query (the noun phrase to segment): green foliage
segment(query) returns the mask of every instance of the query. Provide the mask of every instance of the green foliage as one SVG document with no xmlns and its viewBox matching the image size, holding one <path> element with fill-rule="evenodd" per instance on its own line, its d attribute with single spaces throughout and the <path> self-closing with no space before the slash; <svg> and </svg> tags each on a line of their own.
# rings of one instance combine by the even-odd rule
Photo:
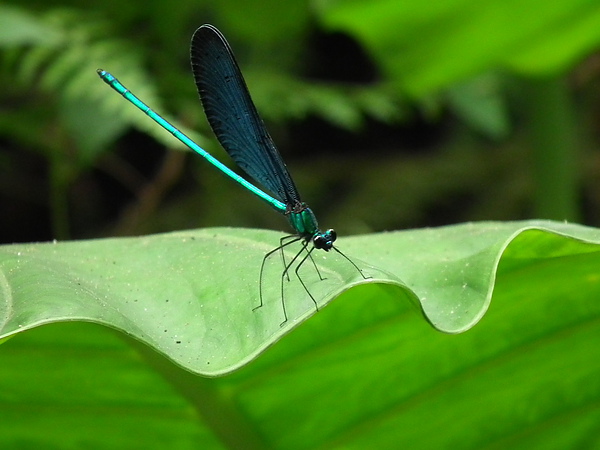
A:
<svg viewBox="0 0 600 450">
<path fill-rule="evenodd" d="M 36 22 L 34 16 L 29 16 L 27 20 L 36 23 L 41 33 L 49 30 L 51 35 L 61 37 L 53 40 L 41 39 L 24 51 L 20 51 L 15 76 L 18 83 L 25 86 L 33 86 L 45 92 L 59 96 L 59 118 L 70 138 L 75 141 L 77 150 L 76 156 L 82 165 L 88 165 L 94 162 L 100 152 L 106 151 L 108 144 L 116 139 L 128 126 L 135 126 L 169 145 L 175 145 L 172 140 L 143 117 L 126 108 L 114 96 L 107 96 L 105 86 L 98 82 L 96 71 L 102 64 L 109 64 L 113 70 L 121 73 L 137 87 L 140 95 L 148 101 L 160 107 L 155 88 L 146 73 L 141 67 L 139 53 L 134 51 L 125 41 L 112 38 L 98 39 L 109 34 L 110 30 L 105 23 L 91 19 L 86 14 L 69 10 L 51 11 Z"/>
<path fill-rule="evenodd" d="M 132 126 L 152 136 L 169 147 L 183 148 L 181 144 L 177 142 L 132 108 L 127 108 L 119 98 L 109 94 L 105 86 L 98 82 L 96 68 L 103 68 L 116 75 L 142 99 L 170 120 L 176 123 L 165 111 L 152 78 L 144 68 L 141 57 L 144 52 L 123 39 L 111 37 L 113 29 L 107 22 L 81 11 L 57 9 L 41 16 L 30 14 L 12 7 L 5 7 L 7 20 L 18 20 L 17 25 L 6 28 L 0 38 L 0 44 L 19 54 L 13 57 L 16 81 L 23 86 L 34 86 L 59 98 L 59 118 L 70 138 L 74 140 L 82 163 L 89 165 L 126 129 Z M 342 87 L 329 84 L 307 83 L 289 76 L 273 75 L 263 70 L 254 75 L 257 81 L 255 97 L 266 116 L 281 120 L 285 118 L 303 118 L 310 114 L 320 116 L 339 126 L 355 129 L 360 126 L 366 114 L 388 121 L 398 114 L 389 93 L 376 88 L 371 90 L 360 87 Z M 195 139 L 202 141 L 197 134 L 180 125 L 179 128 Z M 191 77 L 187 76 L 189 84 L 191 92 Z M 18 49 L 28 43 L 26 50 Z"/>
<path fill-rule="evenodd" d="M 23 45 L 50 46 L 54 45 L 61 40 L 60 34 L 54 28 L 43 23 L 34 16 L 28 13 L 24 10 L 6 5 L 2 5 L 0 11 L 0 46 L 4 48 Z"/>
<path fill-rule="evenodd" d="M 600 11 L 595 2 L 587 0 L 563 1 L 550 4 L 542 0 L 530 0 L 514 2 L 499 0 L 485 1 L 469 0 L 430 4 L 414 1 L 379 0 L 367 2 L 353 0 L 317 1 L 319 18 L 330 29 L 343 30 L 360 39 L 373 53 L 384 69 L 389 81 L 402 91 L 416 97 L 424 97 L 448 88 L 456 94 L 449 97 L 450 103 L 466 122 L 475 128 L 496 137 L 506 136 L 507 111 L 503 104 L 503 93 L 497 89 L 492 99 L 490 88 L 481 90 L 481 83 L 474 82 L 483 74 L 507 70 L 532 77 L 547 77 L 560 74 L 600 44 Z M 461 82 L 460 94 L 450 86 Z"/>
<path fill-rule="evenodd" d="M 364 42 L 382 64 L 391 80 L 403 90 L 417 96 L 425 95 L 459 81 L 493 69 L 506 68 L 532 76 L 546 76 L 562 72 L 600 44 L 600 11 L 596 2 L 588 0 L 561 1 L 550 4 L 542 0 L 521 0 L 514 2 L 495 0 L 484 2 L 469 0 L 427 4 L 416 1 L 379 0 L 367 2 L 357 0 L 317 1 L 319 18 L 330 28 L 346 30 Z"/>
<path fill-rule="evenodd" d="M 285 293 L 294 318 L 283 328 L 279 328 L 278 275 L 268 277 L 268 303 L 256 312 L 257 264 L 274 235 L 258 231 L 210 230 L 129 239 L 2 247 L 4 333 L 23 334 L 2 347 L 0 391 L 6 393 L 0 430 L 5 444 L 35 443 L 39 446 L 90 445 L 109 448 L 168 443 L 174 447 L 231 448 L 393 448 L 408 446 L 415 448 L 545 447 L 559 440 L 565 448 L 594 442 L 599 391 L 598 275 L 600 230 L 562 223 L 522 222 L 474 224 L 343 239 L 344 250 L 401 276 L 407 288 L 387 275 L 364 283 L 331 256 L 318 260 L 328 280 L 309 284 L 323 306 L 343 290 L 343 295 L 307 321 L 314 308 L 297 282 L 290 282 Z M 143 365 L 134 352 L 97 328 L 70 325 L 23 331 L 52 321 L 88 320 L 110 325 L 145 343 L 130 342 L 172 387 Z M 149 345 L 186 368 L 214 376 L 246 362 L 279 340 L 263 357 L 225 378 L 209 380 L 183 372 L 145 346 Z M 411 299 L 436 327 L 457 333 L 473 326 L 490 309 L 478 326 L 456 337 L 434 332 L 418 316 Z M 22 411 L 40 403 L 47 406 L 23 419 Z M 273 270 L 278 273 L 280 260 L 275 258 Z"/>
<path fill-rule="evenodd" d="M 251 70 L 243 73 L 252 89 L 252 95 L 265 103 L 264 116 L 274 121 L 280 121 L 284 119 L 304 119 L 311 116 L 323 118 L 335 126 L 351 130 L 358 130 L 363 124 L 365 116 L 374 118 L 382 122 L 392 122 L 399 119 L 402 114 L 402 106 L 390 90 L 384 86 L 337 86 L 331 83 L 320 83 L 313 81 L 309 82 L 264 71 L 255 71 Z M 285 102 L 280 101 L 285 98 Z"/>
<path fill-rule="evenodd" d="M 68 238 L 71 211 L 65 199 L 76 180 L 92 168 L 126 130 L 134 127 L 168 147 L 179 148 L 178 142 L 113 93 L 94 74 L 98 67 L 112 72 L 150 106 L 167 117 L 204 146 L 214 149 L 203 134 L 192 133 L 185 125 L 204 123 L 187 64 L 187 43 L 194 28 L 204 21 L 213 21 L 223 29 L 235 49 L 261 114 L 271 122 L 282 124 L 317 116 L 339 128 L 359 131 L 367 118 L 391 124 L 409 117 L 406 99 L 411 97 L 432 122 L 447 108 L 478 133 L 500 140 L 509 138 L 512 131 L 511 108 L 533 115 L 551 108 L 568 112 L 575 106 L 568 102 L 545 104 L 545 98 L 521 95 L 540 108 L 526 109 L 510 103 L 506 90 L 513 83 L 507 72 L 546 77 L 563 72 L 599 43 L 595 5 L 581 0 L 547 5 L 537 0 L 518 3 L 463 1 L 432 5 L 421 2 L 317 2 L 310 8 L 305 2 L 257 3 L 241 7 L 236 0 L 203 4 L 182 0 L 175 6 L 153 1 L 143 10 L 127 2 L 97 4 L 94 11 L 49 5 L 45 12 L 33 12 L 1 4 L 0 15 L 5 24 L 0 33 L 0 44 L 5 50 L 0 76 L 19 91 L 16 105 L 0 117 L 0 134 L 44 156 L 48 160 L 52 215 L 56 237 Z M 576 154 L 575 129 L 556 115 L 550 115 L 556 123 L 547 121 L 531 142 L 542 158 L 559 161 L 562 173 L 545 163 L 535 164 L 546 171 L 539 174 L 536 216 L 572 220 L 581 216 L 574 205 L 578 191 L 577 167 L 539 136 L 553 132 L 553 138 L 568 155 Z M 360 85 L 309 80 L 304 75 L 311 26 L 341 32 L 361 43 L 381 75 L 376 81 Z M 547 191 L 562 201 L 548 203 L 538 199 Z M 15 103 L 15 93 L 9 94 L 9 101 Z M 389 224 L 396 228 L 406 220 Z M 437 181 L 429 178 L 429 185 L 435 186 Z"/>
</svg>

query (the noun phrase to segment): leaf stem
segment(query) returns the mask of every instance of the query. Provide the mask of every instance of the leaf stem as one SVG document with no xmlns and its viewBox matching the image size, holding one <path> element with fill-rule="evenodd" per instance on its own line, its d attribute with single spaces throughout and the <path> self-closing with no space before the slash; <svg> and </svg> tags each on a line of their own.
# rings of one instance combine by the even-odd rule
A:
<svg viewBox="0 0 600 450">
<path fill-rule="evenodd" d="M 525 110 L 529 124 L 535 186 L 534 201 L 535 217 L 547 219 L 577 221 L 581 215 L 578 203 L 580 178 L 578 165 L 579 153 L 574 107 L 566 82 L 562 76 L 552 78 L 529 80 L 525 82 L 526 102 Z"/>
</svg>

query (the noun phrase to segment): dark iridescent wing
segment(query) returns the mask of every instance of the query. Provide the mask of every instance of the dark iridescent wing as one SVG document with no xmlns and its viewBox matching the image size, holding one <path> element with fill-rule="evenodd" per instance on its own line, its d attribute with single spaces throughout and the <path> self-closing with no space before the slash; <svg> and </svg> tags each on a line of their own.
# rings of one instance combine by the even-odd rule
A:
<svg viewBox="0 0 600 450">
<path fill-rule="evenodd" d="M 197 29 L 192 38 L 191 47 L 191 64 L 197 88 L 209 123 L 220 143 L 240 168 L 256 181 L 264 186 L 279 200 L 289 205 L 293 205 L 300 201 L 299 195 L 287 169 L 252 101 L 244 79 L 230 47 L 225 38 L 214 26 L 206 24 Z"/>
</svg>

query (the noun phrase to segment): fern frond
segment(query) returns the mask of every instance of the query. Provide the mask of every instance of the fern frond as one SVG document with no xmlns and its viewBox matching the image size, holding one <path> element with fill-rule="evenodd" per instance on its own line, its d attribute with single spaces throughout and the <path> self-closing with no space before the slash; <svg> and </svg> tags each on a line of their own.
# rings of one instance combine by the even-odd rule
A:
<svg viewBox="0 0 600 450">
<path fill-rule="evenodd" d="M 256 71 L 248 70 L 247 75 L 248 84 L 258 108 L 265 117 L 273 120 L 292 119 L 302 119 L 310 115 L 319 117 L 339 127 L 350 130 L 357 130 L 362 126 L 366 117 L 371 117 L 379 121 L 388 122 L 399 120 L 402 116 L 402 100 L 397 93 L 382 85 L 356 85 L 319 82 L 303 80 L 286 75 L 262 71 Z"/>
<path fill-rule="evenodd" d="M 163 115 L 164 110 L 155 85 L 150 75 L 144 70 L 141 56 L 143 52 L 125 40 L 113 37 L 108 22 L 89 17 L 85 12 L 61 9 L 52 11 L 38 19 L 48 29 L 53 30 L 54 35 L 62 37 L 50 43 L 38 41 L 21 50 L 14 76 L 22 84 L 51 94 L 59 99 L 61 120 L 76 142 L 81 152 L 80 159 L 91 161 L 108 144 L 116 139 L 129 125 L 150 135 L 160 142 L 172 148 L 185 148 L 180 143 L 108 88 L 97 76 L 96 71 L 100 67 L 109 70 L 117 76 L 141 98 Z M 194 133 L 179 127 L 194 139 L 198 138 Z"/>
<path fill-rule="evenodd" d="M 5 48 L 11 48 L 17 46 L 29 45 L 42 46 L 51 46 L 61 41 L 62 37 L 60 32 L 33 14 L 23 9 L 14 6 L 4 5 L 0 4 L 0 47 Z"/>
</svg>

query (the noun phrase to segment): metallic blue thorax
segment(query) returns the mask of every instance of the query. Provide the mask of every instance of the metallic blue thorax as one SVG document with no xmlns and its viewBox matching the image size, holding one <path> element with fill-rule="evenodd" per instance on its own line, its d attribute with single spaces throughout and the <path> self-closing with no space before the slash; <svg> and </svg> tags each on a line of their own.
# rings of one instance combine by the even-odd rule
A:
<svg viewBox="0 0 600 450">
<path fill-rule="evenodd" d="M 319 231 L 317 219 L 311 209 L 304 203 L 298 203 L 289 209 L 286 214 L 292 227 L 298 234 L 304 238 L 311 238 Z"/>
<path fill-rule="evenodd" d="M 335 230 L 331 229 L 324 231 L 320 230 L 315 216 L 311 209 L 304 203 L 299 202 L 292 206 L 289 205 L 285 213 L 291 225 L 298 235 L 307 242 L 311 240 L 315 248 L 327 251 L 333 248 L 333 244 L 337 236 Z"/>
</svg>

